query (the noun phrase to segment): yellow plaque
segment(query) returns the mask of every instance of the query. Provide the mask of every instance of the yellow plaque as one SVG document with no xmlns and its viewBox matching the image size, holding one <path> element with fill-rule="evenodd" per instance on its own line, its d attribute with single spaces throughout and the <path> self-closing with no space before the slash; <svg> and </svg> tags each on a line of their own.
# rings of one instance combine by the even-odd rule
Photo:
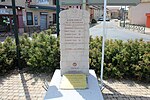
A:
<svg viewBox="0 0 150 100">
<path fill-rule="evenodd" d="M 67 74 L 63 75 L 60 85 L 60 89 L 67 89 L 65 90 L 70 89 L 86 89 L 87 88 L 87 84 L 86 75 L 84 74 Z"/>
</svg>

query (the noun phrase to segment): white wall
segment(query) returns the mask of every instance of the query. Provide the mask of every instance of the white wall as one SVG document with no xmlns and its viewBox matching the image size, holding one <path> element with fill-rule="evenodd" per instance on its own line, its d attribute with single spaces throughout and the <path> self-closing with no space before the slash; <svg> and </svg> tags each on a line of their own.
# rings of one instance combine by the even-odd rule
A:
<svg viewBox="0 0 150 100">
<path fill-rule="evenodd" d="M 131 23 L 132 24 L 136 24 L 145 25 L 146 23 L 146 13 L 150 13 L 150 3 L 140 3 L 139 5 L 135 6 L 129 8 L 129 19 Z"/>
</svg>

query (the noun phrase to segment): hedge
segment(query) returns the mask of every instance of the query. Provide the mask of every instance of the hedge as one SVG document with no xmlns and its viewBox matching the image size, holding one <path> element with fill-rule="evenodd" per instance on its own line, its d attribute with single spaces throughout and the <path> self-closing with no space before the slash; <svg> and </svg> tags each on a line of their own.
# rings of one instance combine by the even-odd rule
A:
<svg viewBox="0 0 150 100">
<path fill-rule="evenodd" d="M 125 78 L 129 78 L 137 80 L 150 82 L 150 42 L 145 42 L 141 39 L 142 40 L 137 41 L 139 40 L 132 41 L 134 40 L 129 40 L 126 42 L 121 41 L 123 40 L 107 40 L 105 50 L 104 76 L 105 79 L 110 78 L 115 78 L 120 79 Z M 101 56 L 102 38 L 96 37 L 95 39 L 91 38 L 90 39 L 90 67 L 94 69 L 99 76 L 100 74 Z"/>
<path fill-rule="evenodd" d="M 106 43 L 105 51 L 104 72 L 104 77 L 105 79 L 110 78 L 122 79 L 123 78 L 130 78 L 135 79 L 141 81 L 146 80 L 144 81 L 150 82 L 150 42 L 145 42 L 141 39 L 142 40 L 129 40 L 125 42 L 120 40 L 107 40 Z M 53 72 L 56 68 L 59 68 L 60 57 L 59 40 L 59 39 L 51 35 L 51 31 L 45 31 L 38 34 L 35 33 L 32 37 L 32 39 L 28 37 L 27 33 L 20 37 L 20 42 L 21 60 L 21 64 L 23 68 L 28 68 L 30 71 L 35 72 L 41 73 L 45 72 L 49 73 Z M 4 73 L 8 73 L 11 70 L 16 68 L 16 48 L 14 40 L 9 37 L 7 37 L 7 39 L 2 44 L 0 41 L 0 74 L 3 75 Z M 100 75 L 101 55 L 102 39 L 102 37 L 98 37 L 94 38 L 90 37 L 90 56 L 89 54 L 90 67 L 96 71 L 97 75 Z"/>
</svg>

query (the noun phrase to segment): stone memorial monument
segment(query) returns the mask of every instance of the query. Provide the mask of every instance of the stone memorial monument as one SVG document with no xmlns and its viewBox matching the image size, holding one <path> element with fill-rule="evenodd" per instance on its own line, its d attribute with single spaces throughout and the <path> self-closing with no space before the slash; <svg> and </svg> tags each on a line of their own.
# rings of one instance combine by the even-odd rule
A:
<svg viewBox="0 0 150 100">
<path fill-rule="evenodd" d="M 94 70 L 89 70 L 89 30 L 90 14 L 85 10 L 74 9 L 70 9 L 68 10 L 64 10 L 60 12 L 60 51 L 61 55 L 60 66 L 60 71 L 58 68 L 55 72 L 52 79 L 47 92 L 44 98 L 44 100 L 103 100 L 103 97 L 101 92 L 99 86 L 96 75 Z"/>
<path fill-rule="evenodd" d="M 60 65 L 61 71 L 61 75 L 73 73 L 79 73 L 88 75 L 89 73 L 89 29 L 90 15 L 88 11 L 75 9 L 71 9 L 63 11 L 60 14 L 60 44 L 61 58 Z"/>
</svg>

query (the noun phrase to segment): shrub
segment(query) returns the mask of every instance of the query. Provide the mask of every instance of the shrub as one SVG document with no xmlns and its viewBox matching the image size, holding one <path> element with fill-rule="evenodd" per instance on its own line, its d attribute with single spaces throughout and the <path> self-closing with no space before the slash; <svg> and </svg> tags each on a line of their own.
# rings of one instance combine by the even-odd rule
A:
<svg viewBox="0 0 150 100">
<path fill-rule="evenodd" d="M 36 33 L 32 36 L 32 40 L 28 37 L 26 36 L 28 35 L 24 35 L 20 40 L 21 48 L 21 59 L 25 60 L 24 61 L 24 65 L 26 65 L 29 69 L 30 71 L 37 72 L 52 72 L 58 67 L 59 67 L 60 56 L 59 51 L 59 43 L 58 39 L 50 35 L 50 33 L 45 31 L 46 32 L 41 32 L 40 34 L 36 34 Z"/>
<path fill-rule="evenodd" d="M 105 50 L 104 69 L 104 77 L 105 79 L 110 78 L 115 78 L 119 79 L 126 78 L 130 78 L 142 81 L 144 80 L 150 83 L 150 42 L 145 42 L 142 40 L 129 40 L 125 42 L 121 40 L 106 40 Z M 54 71 L 55 69 L 60 67 L 60 55 L 59 42 L 59 38 L 54 37 L 51 35 L 51 31 L 45 31 L 38 34 L 33 34 L 32 39 L 27 36 L 29 35 L 25 34 L 20 38 L 21 63 L 22 67 L 27 67 L 30 71 L 41 73 L 46 72 L 50 73 Z M 16 68 L 16 48 L 15 43 L 12 38 L 8 38 L 3 42 L 5 43 L 0 43 L 0 73 L 2 74 L 8 72 L 8 71 Z M 98 76 L 100 75 L 101 58 L 102 52 L 101 54 L 102 48 L 102 37 L 98 37 L 94 38 L 90 37 L 90 48 L 89 52 L 90 52 L 89 58 L 90 64 L 91 69 L 95 70 Z"/>
<path fill-rule="evenodd" d="M 32 70 L 39 72 L 39 71 L 42 72 L 50 72 L 54 71 L 55 68 L 56 70 L 56 67 L 59 67 L 59 60 L 60 62 L 59 57 L 60 59 L 59 54 L 59 47 L 58 47 L 56 38 L 48 35 L 46 34 L 40 33 L 42 34 L 36 35 L 38 36 L 34 35 L 33 38 L 32 43 L 29 53 L 29 59 L 27 63 Z"/>
<path fill-rule="evenodd" d="M 16 48 L 15 50 L 16 47 L 14 42 L 12 38 L 8 37 L 7 37 L 4 42 L 5 43 L 1 43 L 0 41 L 0 75 L 4 74 L 2 73 L 6 73 L 6 72 L 11 70 L 15 68 L 16 54 Z"/>
<path fill-rule="evenodd" d="M 124 42 L 120 40 L 107 40 L 106 43 L 105 50 L 104 69 L 104 78 L 115 78 L 119 79 L 124 78 L 130 78 L 140 80 L 144 80 L 148 82 L 150 82 L 150 74 L 149 76 L 150 70 L 150 44 L 149 42 L 145 42 L 142 40 L 134 40 L 136 41 L 129 40 L 126 42 Z M 90 66 L 95 69 L 97 74 L 100 75 L 101 57 L 101 46 L 102 42 L 100 37 L 96 37 L 95 39 L 91 39 L 90 46 Z"/>
</svg>

